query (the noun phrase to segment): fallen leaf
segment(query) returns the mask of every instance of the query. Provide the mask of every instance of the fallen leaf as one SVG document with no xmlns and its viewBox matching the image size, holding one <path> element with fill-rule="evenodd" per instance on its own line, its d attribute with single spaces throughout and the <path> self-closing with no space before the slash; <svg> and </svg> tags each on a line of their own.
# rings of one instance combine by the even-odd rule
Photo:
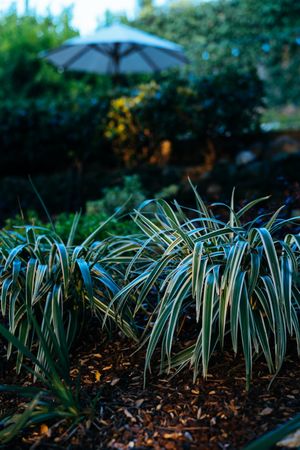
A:
<svg viewBox="0 0 300 450">
<path fill-rule="evenodd" d="M 101 373 L 97 370 L 95 372 L 95 378 L 96 382 L 99 382 L 101 377 Z"/>
<path fill-rule="evenodd" d="M 164 433 L 163 436 L 164 439 L 177 439 L 182 436 L 182 433 L 174 432 L 172 433 Z"/>
<path fill-rule="evenodd" d="M 273 411 L 273 409 L 269 407 L 267 407 L 263 409 L 259 414 L 259 415 L 264 416 L 270 415 Z"/>
<path fill-rule="evenodd" d="M 210 425 L 212 426 L 216 425 L 217 422 L 215 417 L 212 417 L 210 421 Z"/>
<path fill-rule="evenodd" d="M 138 408 L 143 404 L 144 400 L 145 399 L 140 399 L 135 402 L 135 406 Z"/>
<path fill-rule="evenodd" d="M 197 419 L 199 420 L 202 414 L 202 409 L 203 408 L 199 407 L 197 413 Z"/>
<path fill-rule="evenodd" d="M 51 433 L 48 426 L 45 424 L 41 424 L 40 429 L 40 433 L 43 435 L 48 435 L 46 436 L 50 437 Z"/>
<path fill-rule="evenodd" d="M 184 436 L 187 440 L 192 441 L 193 441 L 193 436 L 192 438 L 191 432 L 190 434 L 187 430 L 185 433 L 184 431 Z"/>
<path fill-rule="evenodd" d="M 125 408 L 124 411 L 125 416 L 129 418 L 133 418 L 133 415 L 129 412 L 127 408 Z"/>
</svg>

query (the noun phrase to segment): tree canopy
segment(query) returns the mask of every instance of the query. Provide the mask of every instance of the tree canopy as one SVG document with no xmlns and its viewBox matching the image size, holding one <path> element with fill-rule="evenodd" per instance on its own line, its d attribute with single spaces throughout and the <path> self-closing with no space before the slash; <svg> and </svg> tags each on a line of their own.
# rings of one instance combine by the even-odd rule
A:
<svg viewBox="0 0 300 450">
<path fill-rule="evenodd" d="M 80 34 L 72 25 L 72 8 L 67 8 L 58 16 L 49 15 L 41 17 L 33 13 L 23 16 L 19 16 L 14 9 L 0 16 L 0 82 L 1 86 L 0 95 L 0 100 L 15 102 L 30 98 L 43 98 L 76 97 L 79 93 L 86 94 L 95 88 L 99 88 L 104 84 L 109 84 L 109 80 L 98 76 L 66 72 L 62 75 L 55 67 L 43 60 L 40 52 L 59 46 L 67 39 Z"/>
<path fill-rule="evenodd" d="M 247 69 L 256 67 L 266 82 L 268 99 L 270 104 L 282 104 L 290 102 L 299 102 L 300 87 L 298 81 L 300 70 L 300 3 L 292 0 L 229 0 L 218 0 L 201 2 L 175 2 L 166 7 L 144 8 L 137 19 L 132 22 L 135 26 L 169 39 L 176 41 L 185 47 L 192 64 L 192 73 L 196 75 L 208 75 L 221 71 L 225 68 Z"/>
</svg>

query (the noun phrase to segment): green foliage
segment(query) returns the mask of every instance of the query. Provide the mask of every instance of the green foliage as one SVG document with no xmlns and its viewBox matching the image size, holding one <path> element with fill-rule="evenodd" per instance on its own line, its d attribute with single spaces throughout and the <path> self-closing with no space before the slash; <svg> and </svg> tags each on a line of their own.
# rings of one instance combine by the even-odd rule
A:
<svg viewBox="0 0 300 450">
<path fill-rule="evenodd" d="M 285 110 L 278 108 L 270 108 L 265 111 L 261 119 L 263 125 L 263 129 L 267 131 L 268 130 L 298 130 L 300 121 L 300 112 L 299 108 L 293 108 Z"/>
<path fill-rule="evenodd" d="M 223 136 L 237 136 L 258 130 L 260 114 L 259 109 L 263 104 L 263 87 L 255 71 L 241 72 L 228 70 L 219 74 L 190 80 L 182 77 L 172 77 L 160 78 L 159 83 L 154 81 L 140 86 L 139 90 L 133 92 L 129 95 L 111 100 L 105 132 L 105 136 L 112 140 L 115 153 L 126 162 L 148 161 L 155 153 L 159 147 L 159 143 L 165 139 L 174 141 L 183 137 L 192 137 L 197 138 Z"/>
<path fill-rule="evenodd" d="M 77 245 L 81 244 L 99 225 L 107 221 L 110 216 L 103 210 L 101 200 L 94 202 L 88 202 L 87 213 L 80 215 L 78 225 L 74 234 L 73 242 Z M 24 236 L 26 233 L 25 225 L 29 224 L 35 227 L 41 227 L 50 230 L 51 228 L 51 224 L 40 219 L 40 218 L 36 211 L 29 211 L 26 212 L 25 217 L 19 214 L 5 221 L 5 230 L 14 230 Z M 98 240 L 103 240 L 111 235 L 128 235 L 137 230 L 129 219 L 116 219 L 114 216 L 107 224 L 104 228 L 100 228 L 96 236 Z M 54 221 L 55 229 L 61 240 L 65 243 L 67 242 L 76 214 L 72 213 L 62 213 L 55 216 Z"/>
<path fill-rule="evenodd" d="M 298 42 L 300 21 L 300 8 L 299 3 L 292 0 L 231 0 L 219 0 L 211 2 L 172 2 L 169 7 L 159 7 L 143 10 L 140 15 L 132 24 L 144 30 L 175 41 L 183 45 L 191 61 L 193 72 L 199 75 L 217 73 L 227 68 L 233 68 L 237 70 L 259 66 L 265 77 L 268 96 L 268 101 L 272 104 L 284 104 L 291 101 L 299 104 L 299 86 L 297 82 L 300 54 L 300 47 Z"/>
<path fill-rule="evenodd" d="M 207 207 L 195 189 L 196 209 L 183 208 L 175 200 L 173 207 L 161 198 L 177 191 L 174 186 L 154 200 L 145 201 L 134 212 L 133 219 L 140 232 L 130 236 L 111 237 L 103 242 L 94 240 L 114 218 L 109 218 L 97 228 L 79 245 L 73 244 L 80 221 L 80 214 L 74 215 L 66 241 L 58 234 L 58 222 L 54 222 L 51 229 L 44 228 L 39 221 L 14 231 L 2 230 L 0 234 L 0 302 L 3 319 L 0 329 L 0 334 L 8 342 L 7 357 L 11 358 L 15 347 L 17 373 L 24 367 L 33 378 L 34 385 L 27 386 L 0 386 L 0 392 L 11 393 L 30 400 L 22 410 L 16 408 L 1 420 L 0 443 L 7 443 L 26 427 L 42 422 L 63 420 L 73 428 L 84 419 L 93 420 L 94 410 L 91 400 L 82 398 L 79 382 L 70 376 L 69 349 L 91 313 L 99 316 L 104 327 L 108 321 L 117 325 L 125 335 L 147 347 L 145 359 L 145 377 L 160 346 L 161 371 L 180 370 L 188 365 L 194 369 L 194 379 L 201 373 L 206 378 L 212 356 L 218 349 L 231 348 L 235 354 L 243 353 L 246 369 L 246 384 L 249 389 L 254 357 L 263 356 L 271 373 L 277 375 L 283 363 L 289 340 L 294 337 L 300 355 L 300 293 L 299 288 L 300 236 L 285 231 L 293 219 L 280 219 L 281 207 L 273 214 L 264 214 L 250 219 L 251 209 L 269 197 L 257 199 L 236 210 L 233 191 L 230 205 L 217 203 Z M 269 447 L 299 426 L 297 417 L 287 424 L 249 445 L 249 450 Z M 127 194 L 135 188 L 141 191 L 140 180 L 129 176 L 124 183 Z M 223 220 L 212 212 L 220 208 L 222 213 Z"/>
<path fill-rule="evenodd" d="M 105 220 L 86 236 L 80 245 L 74 245 L 75 234 L 80 225 L 80 215 L 76 214 L 72 219 L 66 215 L 61 215 L 60 220 L 50 224 L 45 229 L 37 217 L 31 212 L 33 224 L 14 228 L 19 231 L 1 230 L 0 235 L 0 299 L 1 311 L 5 325 L 0 324 L 0 333 L 7 342 L 7 358 L 14 356 L 13 349 L 17 349 L 16 358 L 16 369 L 18 374 L 23 366 L 38 384 L 22 386 L 16 385 L 0 385 L 0 391 L 26 399 L 26 404 L 16 406 L 0 420 L 0 444 L 7 444 L 26 428 L 36 424 L 63 420 L 72 429 L 85 419 L 93 421 L 95 400 L 82 396 L 79 379 L 73 379 L 70 375 L 69 351 L 72 344 L 84 328 L 89 317 L 93 314 L 100 318 L 107 317 L 131 338 L 136 339 L 136 330 L 129 310 L 125 308 L 121 314 L 114 314 L 109 306 L 112 297 L 119 289 L 116 283 L 105 267 L 106 245 L 95 240 L 107 224 L 114 221 L 114 217 L 109 218 L 104 214 Z M 81 233 L 87 230 L 81 228 Z"/>
<path fill-rule="evenodd" d="M 52 171 L 67 168 L 72 164 L 81 163 L 92 157 L 96 157 L 106 163 L 111 160 L 101 153 L 101 149 L 105 150 L 103 132 L 105 125 L 105 117 L 109 107 L 109 97 L 98 98 L 79 95 L 73 99 L 67 98 L 60 100 L 59 98 L 51 99 L 24 100 L 24 99 L 2 102 L 0 108 L 0 126 L 2 154 L 1 161 L 7 172 L 17 173 L 20 169 L 22 174 L 27 170 L 30 174 L 41 170 L 46 159 L 48 162 L 47 169 Z"/>
<path fill-rule="evenodd" d="M 110 298 L 118 292 L 119 288 L 102 263 L 104 257 L 105 245 L 94 240 L 97 235 L 110 219 L 103 223 L 79 245 L 74 246 L 73 241 L 80 217 L 77 213 L 74 218 L 67 242 L 63 242 L 61 238 L 54 231 L 32 226 L 25 226 L 25 237 L 16 232 L 2 230 L 0 234 L 0 275 L 1 307 L 2 315 L 8 324 L 8 330 L 30 349 L 36 344 L 38 348 L 38 359 L 42 364 L 46 356 L 41 343 L 37 338 L 35 329 L 32 325 L 31 315 L 37 318 L 43 331 L 46 320 L 53 327 L 60 345 L 64 345 L 60 340 L 61 327 L 57 321 L 58 307 L 63 313 L 64 325 L 66 329 L 66 341 L 69 348 L 85 323 L 85 317 L 95 313 L 99 318 L 108 313 L 111 321 L 116 323 L 128 335 L 135 338 L 135 332 L 131 325 L 130 312 L 125 310 L 123 318 L 108 309 Z M 22 353 L 18 353 L 16 366 L 19 373 L 22 363 Z M 7 358 L 11 356 L 11 345 L 7 351 Z"/>
<path fill-rule="evenodd" d="M 110 146 L 113 145 L 116 155 L 124 161 L 149 161 L 159 148 L 162 139 L 175 140 L 183 136 L 230 135 L 250 131 L 257 128 L 259 119 L 258 108 L 261 104 L 262 90 L 255 72 L 244 66 L 241 72 L 224 65 L 228 69 L 217 73 L 212 71 L 203 79 L 203 74 L 193 81 L 175 76 L 168 78 L 157 77 L 157 82 L 149 82 L 137 88 L 135 79 L 127 79 L 127 88 L 120 86 L 113 90 L 110 77 L 79 74 L 70 72 L 62 74 L 40 57 L 40 51 L 58 46 L 66 39 L 77 34 L 70 25 L 71 15 L 70 9 L 57 18 L 49 16 L 43 18 L 32 15 L 21 17 L 14 12 L 0 16 L 0 80 L 2 88 L 0 95 L 0 105 L 1 167 L 5 167 L 5 173 L 38 173 L 47 160 L 47 171 L 57 171 L 72 167 L 75 176 L 81 173 L 86 162 L 100 161 L 105 167 L 117 163 Z"/>
<path fill-rule="evenodd" d="M 107 91 L 111 85 L 110 80 L 99 76 L 66 73 L 62 74 L 40 56 L 43 51 L 59 46 L 67 39 L 79 34 L 71 25 L 72 9 L 64 9 L 60 16 L 54 17 L 49 14 L 45 17 L 40 17 L 33 13 L 23 16 L 18 15 L 12 8 L 8 13 L 0 15 L 0 33 L 1 37 L 0 48 L 0 76 L 1 88 L 0 99 L 17 101 L 21 99 L 44 98 L 50 99 L 54 96 L 66 100 L 86 95 L 91 97 L 93 90 L 99 93 Z"/>
<path fill-rule="evenodd" d="M 0 17 L 0 33 L 1 37 L 0 50 L 0 67 L 1 99 L 26 97 L 43 94 L 50 95 L 58 89 L 63 89 L 63 84 L 61 75 L 52 67 L 44 62 L 39 56 L 39 52 L 59 45 L 65 40 L 77 34 L 72 28 L 70 24 L 70 12 L 66 11 L 60 16 L 56 18 L 51 17 L 41 18 L 30 16 L 26 16 L 20 17 L 13 11 Z"/>
<path fill-rule="evenodd" d="M 62 241 L 67 244 L 74 220 L 78 220 L 78 225 L 74 231 L 73 241 L 74 245 L 80 245 L 95 229 L 99 229 L 95 237 L 99 240 L 103 240 L 112 235 L 129 235 L 135 233 L 138 229 L 127 215 L 145 199 L 144 192 L 140 179 L 138 175 L 124 176 L 122 185 L 104 189 L 101 199 L 87 202 L 86 207 L 86 213 L 79 215 L 72 213 L 61 213 L 52 217 L 56 232 Z M 34 210 L 28 210 L 5 220 L 4 229 L 8 231 L 16 231 L 25 238 L 26 234 L 26 225 L 30 225 L 34 227 L 41 227 L 50 231 L 52 226 L 49 220 L 42 220 L 40 215 Z M 114 214 L 120 212 L 123 216 L 118 218 Z M 105 226 L 98 226 L 105 223 Z"/>
<path fill-rule="evenodd" d="M 85 163 L 92 161 L 101 161 L 104 166 L 109 166 L 118 162 L 136 164 L 150 160 L 159 149 L 162 140 L 167 139 L 172 141 L 192 137 L 202 139 L 208 136 L 236 136 L 258 130 L 263 93 L 262 85 L 255 72 L 241 73 L 228 71 L 221 74 L 189 81 L 185 78 L 171 77 L 163 78 L 159 82 L 152 82 L 145 84 L 121 97 L 116 93 L 114 98 L 108 94 L 102 97 L 94 97 L 80 96 L 73 99 L 55 100 L 42 99 L 3 102 L 0 106 L 1 166 L 6 168 L 6 172 L 34 173 L 44 166 L 44 160 L 48 161 L 47 170 L 62 170 L 72 166 L 74 174 L 82 171 Z M 114 154 L 110 150 L 113 145 Z"/>
<path fill-rule="evenodd" d="M 52 304 L 51 308 L 55 313 L 55 324 L 51 323 L 51 316 L 50 307 L 46 308 L 41 327 L 39 324 L 30 305 L 26 305 L 27 316 L 39 340 L 39 347 L 33 347 L 32 352 L 19 336 L 18 338 L 0 323 L 0 334 L 7 340 L 9 347 L 15 347 L 20 355 L 24 358 L 29 365 L 25 366 L 28 373 L 38 382 L 38 386 L 0 385 L 0 392 L 24 397 L 27 401 L 21 412 L 16 405 L 9 414 L 1 419 L 0 443 L 5 444 L 13 439 L 26 428 L 32 425 L 57 420 L 65 420 L 71 428 L 75 426 L 84 418 L 92 418 L 93 413 L 92 402 L 85 406 L 80 397 L 80 386 L 77 380 L 73 380 L 70 376 L 70 370 L 68 346 L 68 341 L 65 328 L 63 313 L 58 297 L 54 296 L 51 300 Z M 41 360 L 41 350 L 44 356 Z"/>
<path fill-rule="evenodd" d="M 165 200 L 156 200 L 154 211 L 149 211 L 147 202 L 136 211 L 135 221 L 144 235 L 134 238 L 122 239 L 119 246 L 112 244 L 115 257 L 121 261 L 124 256 L 126 285 L 114 297 L 111 306 L 121 310 L 126 305 L 131 305 L 135 316 L 141 309 L 151 315 L 142 339 L 148 342 L 145 365 L 149 370 L 156 346 L 161 345 L 161 369 L 169 371 L 173 367 L 180 369 L 188 365 L 193 366 L 195 379 L 200 371 L 206 378 L 211 357 L 217 346 L 223 347 L 231 342 L 231 347 L 236 355 L 241 348 L 245 359 L 247 388 L 250 382 L 254 355 L 263 355 L 271 373 L 278 373 L 285 357 L 288 338 L 295 336 L 300 354 L 300 331 L 299 316 L 300 296 L 298 280 L 300 257 L 300 240 L 298 235 L 286 234 L 279 238 L 278 232 L 290 221 L 277 218 L 282 208 L 269 218 L 258 217 L 248 222 L 243 218 L 249 209 L 266 198 L 254 201 L 235 212 L 233 196 L 230 206 L 219 204 L 207 208 L 195 189 L 197 209 L 191 211 L 192 218 L 188 217 L 182 208 L 175 201 L 175 212 Z M 215 218 L 211 210 L 218 206 L 229 211 L 228 222 Z M 262 219 L 266 220 L 263 225 L 256 224 Z M 130 257 L 129 248 L 134 253 Z"/>
<path fill-rule="evenodd" d="M 232 74 L 227 76 L 227 85 L 223 77 L 205 79 L 191 86 L 185 81 L 166 81 L 160 85 L 153 83 L 143 86 L 137 95 L 117 98 L 109 102 L 109 98 L 95 99 L 82 98 L 65 102 L 33 101 L 16 104 L 3 104 L 0 108 L 0 121 L 1 143 L 3 151 L 1 159 L 3 165 L 14 171 L 19 168 L 31 172 L 39 169 L 46 158 L 49 162 L 48 169 L 57 170 L 91 158 L 101 160 L 106 164 L 112 161 L 111 152 L 103 150 L 110 147 L 107 139 L 113 142 L 116 154 L 123 159 L 140 161 L 147 160 L 157 149 L 162 139 L 174 139 L 183 134 L 194 134 L 199 135 L 212 134 L 241 133 L 257 127 L 259 116 L 256 110 L 261 101 L 260 87 L 255 75 L 240 76 Z M 14 150 L 18 148 L 18 159 Z M 231 94 L 234 85 L 235 93 Z"/>
<path fill-rule="evenodd" d="M 61 45 L 65 40 L 78 34 L 71 26 L 72 13 L 70 8 L 57 17 L 48 16 L 42 17 L 33 14 L 20 17 L 14 10 L 0 16 L 0 65 L 1 99 L 0 114 L 1 154 L 1 166 L 6 168 L 5 173 L 33 173 L 39 171 L 47 160 L 47 171 L 57 171 L 85 161 L 93 155 L 101 159 L 106 150 L 103 144 L 103 125 L 110 99 L 111 81 L 108 77 L 60 72 L 41 57 L 41 52 Z"/>
<path fill-rule="evenodd" d="M 103 197 L 99 200 L 87 202 L 87 215 L 90 216 L 99 214 L 99 212 L 109 215 L 113 214 L 121 209 L 124 212 L 130 212 L 141 204 L 145 199 L 143 189 L 139 175 L 132 175 L 130 176 L 125 176 L 123 180 L 123 185 L 103 189 Z M 119 207 L 123 204 L 122 208 Z"/>
</svg>

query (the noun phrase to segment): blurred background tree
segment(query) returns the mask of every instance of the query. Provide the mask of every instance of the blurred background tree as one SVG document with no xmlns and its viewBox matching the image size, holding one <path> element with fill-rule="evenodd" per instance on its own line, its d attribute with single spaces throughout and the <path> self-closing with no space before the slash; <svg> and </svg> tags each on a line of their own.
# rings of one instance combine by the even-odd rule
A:
<svg viewBox="0 0 300 450">
<path fill-rule="evenodd" d="M 247 144 L 246 136 L 260 133 L 261 115 L 287 105 L 300 106 L 300 3 L 292 0 L 229 0 L 168 2 L 159 8 L 152 0 L 138 0 L 136 18 L 129 20 L 126 16 L 107 11 L 103 21 L 107 25 L 120 21 L 183 45 L 192 64 L 181 70 L 162 74 L 128 76 L 122 86 L 114 86 L 110 77 L 69 72 L 61 73 L 40 57 L 41 51 L 59 46 L 63 41 L 79 34 L 72 24 L 72 8 L 65 9 L 59 16 L 48 15 L 41 17 L 29 8 L 26 15 L 18 15 L 14 8 L 0 15 L 0 218 L 8 214 L 18 195 L 24 196 L 24 187 L 27 173 L 39 179 L 38 186 L 52 211 L 73 210 L 84 206 L 86 200 L 97 199 L 101 187 L 111 180 L 102 174 L 127 163 L 132 167 L 155 159 L 162 142 L 168 140 L 172 145 L 175 158 L 170 164 L 201 164 L 210 142 L 219 140 L 223 157 L 234 159 L 237 152 L 244 149 Z M 26 207 L 31 207 L 31 192 L 27 193 Z M 149 176 L 150 183 L 156 177 Z"/>
<path fill-rule="evenodd" d="M 60 99 L 60 97 L 74 98 L 78 95 L 89 95 L 100 90 L 106 92 L 111 85 L 110 81 L 107 77 L 67 72 L 63 74 L 42 59 L 41 54 L 44 50 L 54 48 L 60 45 L 66 40 L 79 34 L 72 25 L 72 7 L 66 9 L 58 16 L 49 15 L 41 17 L 32 12 L 27 15 L 18 15 L 15 9 L 11 9 L 5 14 L 0 15 L 0 81 L 1 85 L 0 100 L 5 101 L 14 100 L 51 98 Z"/>
<path fill-rule="evenodd" d="M 226 0 L 196 2 L 172 2 L 169 7 L 157 7 L 149 9 L 142 9 L 140 15 L 132 23 L 136 26 L 148 31 L 176 41 L 185 47 L 192 64 L 191 71 L 197 75 L 210 75 L 221 71 L 226 68 L 246 69 L 256 67 L 266 82 L 267 97 L 269 105 L 285 104 L 291 102 L 299 104 L 300 100 L 300 86 L 297 80 L 300 72 L 300 3 L 292 0 Z"/>
<path fill-rule="evenodd" d="M 8 14 L 1 17 L 0 22 L 0 77 L 1 89 L 0 94 L 2 99 L 26 97 L 35 97 L 43 95 L 51 95 L 63 89 L 65 82 L 64 78 L 55 70 L 49 65 L 44 64 L 41 58 L 38 58 L 38 54 L 46 48 L 51 48 L 61 44 L 65 40 L 77 34 L 71 25 L 71 9 L 64 11 L 59 17 L 49 17 L 40 18 L 33 15 L 18 16 L 15 11 L 11 10 Z"/>
<path fill-rule="evenodd" d="M 157 7 L 152 0 L 138 0 L 138 16 L 130 21 L 124 16 L 107 11 L 105 23 L 110 24 L 117 20 L 126 22 L 144 30 L 178 42 L 184 46 L 191 61 L 188 72 L 196 76 L 213 75 L 229 68 L 235 68 L 240 71 L 256 68 L 265 82 L 267 101 L 270 106 L 291 103 L 300 104 L 300 86 L 298 82 L 300 71 L 300 3 L 293 0 L 223 0 L 199 2 L 186 1 L 168 3 L 164 6 Z M 38 17 L 31 11 L 29 15 L 18 16 L 13 9 L 0 17 L 0 77 L 1 87 L 0 98 L 51 96 L 54 92 L 56 98 L 61 93 L 75 96 L 79 92 L 88 94 L 92 89 L 107 91 L 111 86 L 109 78 L 71 73 L 62 74 L 38 57 L 41 51 L 58 46 L 66 39 L 79 34 L 72 26 L 72 8 L 68 8 L 59 16 Z M 134 84 L 140 78 L 134 76 Z M 142 77 L 143 82 L 148 78 Z"/>
</svg>

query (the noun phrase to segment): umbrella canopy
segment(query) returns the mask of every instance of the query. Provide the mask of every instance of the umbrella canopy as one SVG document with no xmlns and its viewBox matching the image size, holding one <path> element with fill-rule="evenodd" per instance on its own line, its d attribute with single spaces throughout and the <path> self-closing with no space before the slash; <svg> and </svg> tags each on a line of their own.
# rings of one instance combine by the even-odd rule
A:
<svg viewBox="0 0 300 450">
<path fill-rule="evenodd" d="M 124 25 L 119 24 L 103 28 L 93 35 L 85 37 L 76 37 L 68 40 L 61 46 L 56 49 L 45 52 L 41 55 L 59 68 L 100 74 L 141 73 L 149 73 L 164 70 L 168 68 L 180 66 L 188 62 L 184 54 L 182 47 L 172 42 Z"/>
</svg>

